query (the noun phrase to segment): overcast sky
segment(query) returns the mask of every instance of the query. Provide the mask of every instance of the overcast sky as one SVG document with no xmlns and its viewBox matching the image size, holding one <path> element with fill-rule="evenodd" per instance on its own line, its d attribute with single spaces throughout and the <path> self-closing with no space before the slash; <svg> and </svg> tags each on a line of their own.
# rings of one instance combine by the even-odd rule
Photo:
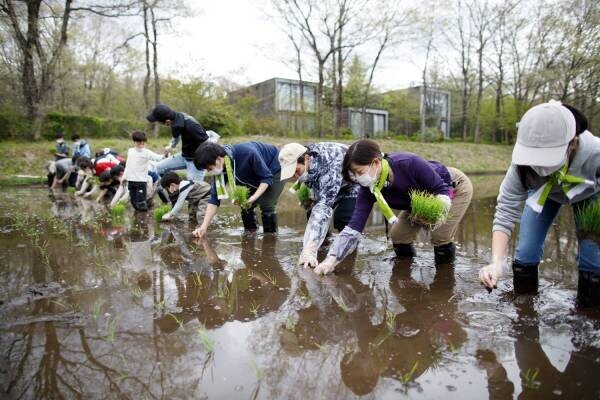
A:
<svg viewBox="0 0 600 400">
<path fill-rule="evenodd" d="M 267 0 L 187 0 L 187 4 L 195 15 L 188 18 L 176 18 L 172 24 L 174 33 L 159 38 L 161 45 L 161 68 L 164 73 L 183 79 L 190 76 L 215 77 L 223 76 L 242 84 L 254 83 L 274 77 L 291 78 L 295 79 L 297 75 L 291 65 L 286 65 L 285 59 L 293 58 L 294 54 L 285 35 L 270 16 L 273 12 Z M 376 70 L 375 83 L 378 88 L 391 89 L 409 86 L 420 79 L 418 52 L 405 48 L 397 48 L 389 51 Z M 371 62 L 372 56 L 369 52 L 369 48 L 364 48 L 360 51 L 366 62 Z"/>
</svg>

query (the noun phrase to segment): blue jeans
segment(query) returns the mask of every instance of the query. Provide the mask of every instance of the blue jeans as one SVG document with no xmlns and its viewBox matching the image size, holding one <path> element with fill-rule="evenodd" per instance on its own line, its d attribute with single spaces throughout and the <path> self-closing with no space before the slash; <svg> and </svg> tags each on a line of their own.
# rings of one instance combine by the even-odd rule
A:
<svg viewBox="0 0 600 400">
<path fill-rule="evenodd" d="M 542 211 L 539 215 L 526 205 L 521 218 L 517 249 L 516 252 L 515 261 L 524 265 L 536 265 L 541 261 L 543 254 L 543 246 L 548 231 L 559 211 L 562 205 L 548 198 Z M 595 242 L 589 239 L 579 240 L 578 255 L 578 263 L 580 271 L 591 271 L 600 273 L 600 246 Z M 576 212 L 584 207 L 592 201 L 600 200 L 600 193 L 589 199 L 573 204 L 574 211 Z"/>
<path fill-rule="evenodd" d="M 186 160 L 180 153 L 162 160 L 156 165 L 156 169 L 159 175 L 163 176 L 166 172 L 187 169 L 187 180 L 198 182 L 203 180 L 206 171 L 197 169 L 194 164 L 192 160 Z"/>
</svg>

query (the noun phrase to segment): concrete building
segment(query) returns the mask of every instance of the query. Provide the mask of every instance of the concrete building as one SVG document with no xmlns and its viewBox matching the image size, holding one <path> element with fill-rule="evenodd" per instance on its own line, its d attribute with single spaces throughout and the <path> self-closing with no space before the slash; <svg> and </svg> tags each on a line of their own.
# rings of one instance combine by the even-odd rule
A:
<svg viewBox="0 0 600 400">
<path fill-rule="evenodd" d="M 256 98 L 255 115 L 259 117 L 276 119 L 282 127 L 288 130 L 298 132 L 314 132 L 316 127 L 316 102 L 317 82 L 303 81 L 279 78 L 273 78 L 229 93 L 229 100 L 234 103 L 241 98 L 251 96 Z M 370 136 L 376 136 L 388 130 L 388 112 L 383 110 L 367 109 L 365 131 Z M 349 127 L 356 136 L 364 136 L 362 130 L 362 114 L 358 108 L 345 108 L 342 115 L 343 127 Z"/>
</svg>

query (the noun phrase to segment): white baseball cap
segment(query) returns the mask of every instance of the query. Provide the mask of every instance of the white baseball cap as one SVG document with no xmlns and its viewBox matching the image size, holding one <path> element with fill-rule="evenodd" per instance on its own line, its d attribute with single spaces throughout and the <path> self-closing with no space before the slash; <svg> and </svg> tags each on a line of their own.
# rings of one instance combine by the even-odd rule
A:
<svg viewBox="0 0 600 400">
<path fill-rule="evenodd" d="M 512 156 L 512 162 L 517 165 L 551 167 L 561 164 L 564 160 L 569 143 L 574 137 L 576 133 L 576 123 L 574 115 L 558 101 L 552 101 L 537 105 L 528 110 L 523 116 L 518 124 L 517 139 Z"/>
<path fill-rule="evenodd" d="M 307 148 L 297 143 L 290 143 L 283 146 L 280 151 L 278 157 L 281 167 L 281 180 L 286 180 L 290 178 L 295 174 L 297 163 L 297 159 L 301 156 L 307 152 Z"/>
</svg>

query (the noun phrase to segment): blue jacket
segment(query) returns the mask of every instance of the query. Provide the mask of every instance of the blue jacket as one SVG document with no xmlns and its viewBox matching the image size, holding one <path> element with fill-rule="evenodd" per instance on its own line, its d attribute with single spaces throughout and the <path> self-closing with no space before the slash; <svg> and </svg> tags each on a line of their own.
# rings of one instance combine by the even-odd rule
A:
<svg viewBox="0 0 600 400">
<path fill-rule="evenodd" d="M 225 145 L 224 147 L 226 152 L 232 161 L 236 185 L 241 185 L 256 189 L 260 183 L 273 184 L 274 176 L 280 173 L 281 169 L 278 159 L 279 150 L 273 145 L 256 142 L 247 142 L 234 145 Z M 209 203 L 219 206 L 220 202 L 217 197 L 215 181 L 213 181 Z M 223 171 L 226 183 L 227 181 L 227 175 L 226 170 Z"/>
</svg>

